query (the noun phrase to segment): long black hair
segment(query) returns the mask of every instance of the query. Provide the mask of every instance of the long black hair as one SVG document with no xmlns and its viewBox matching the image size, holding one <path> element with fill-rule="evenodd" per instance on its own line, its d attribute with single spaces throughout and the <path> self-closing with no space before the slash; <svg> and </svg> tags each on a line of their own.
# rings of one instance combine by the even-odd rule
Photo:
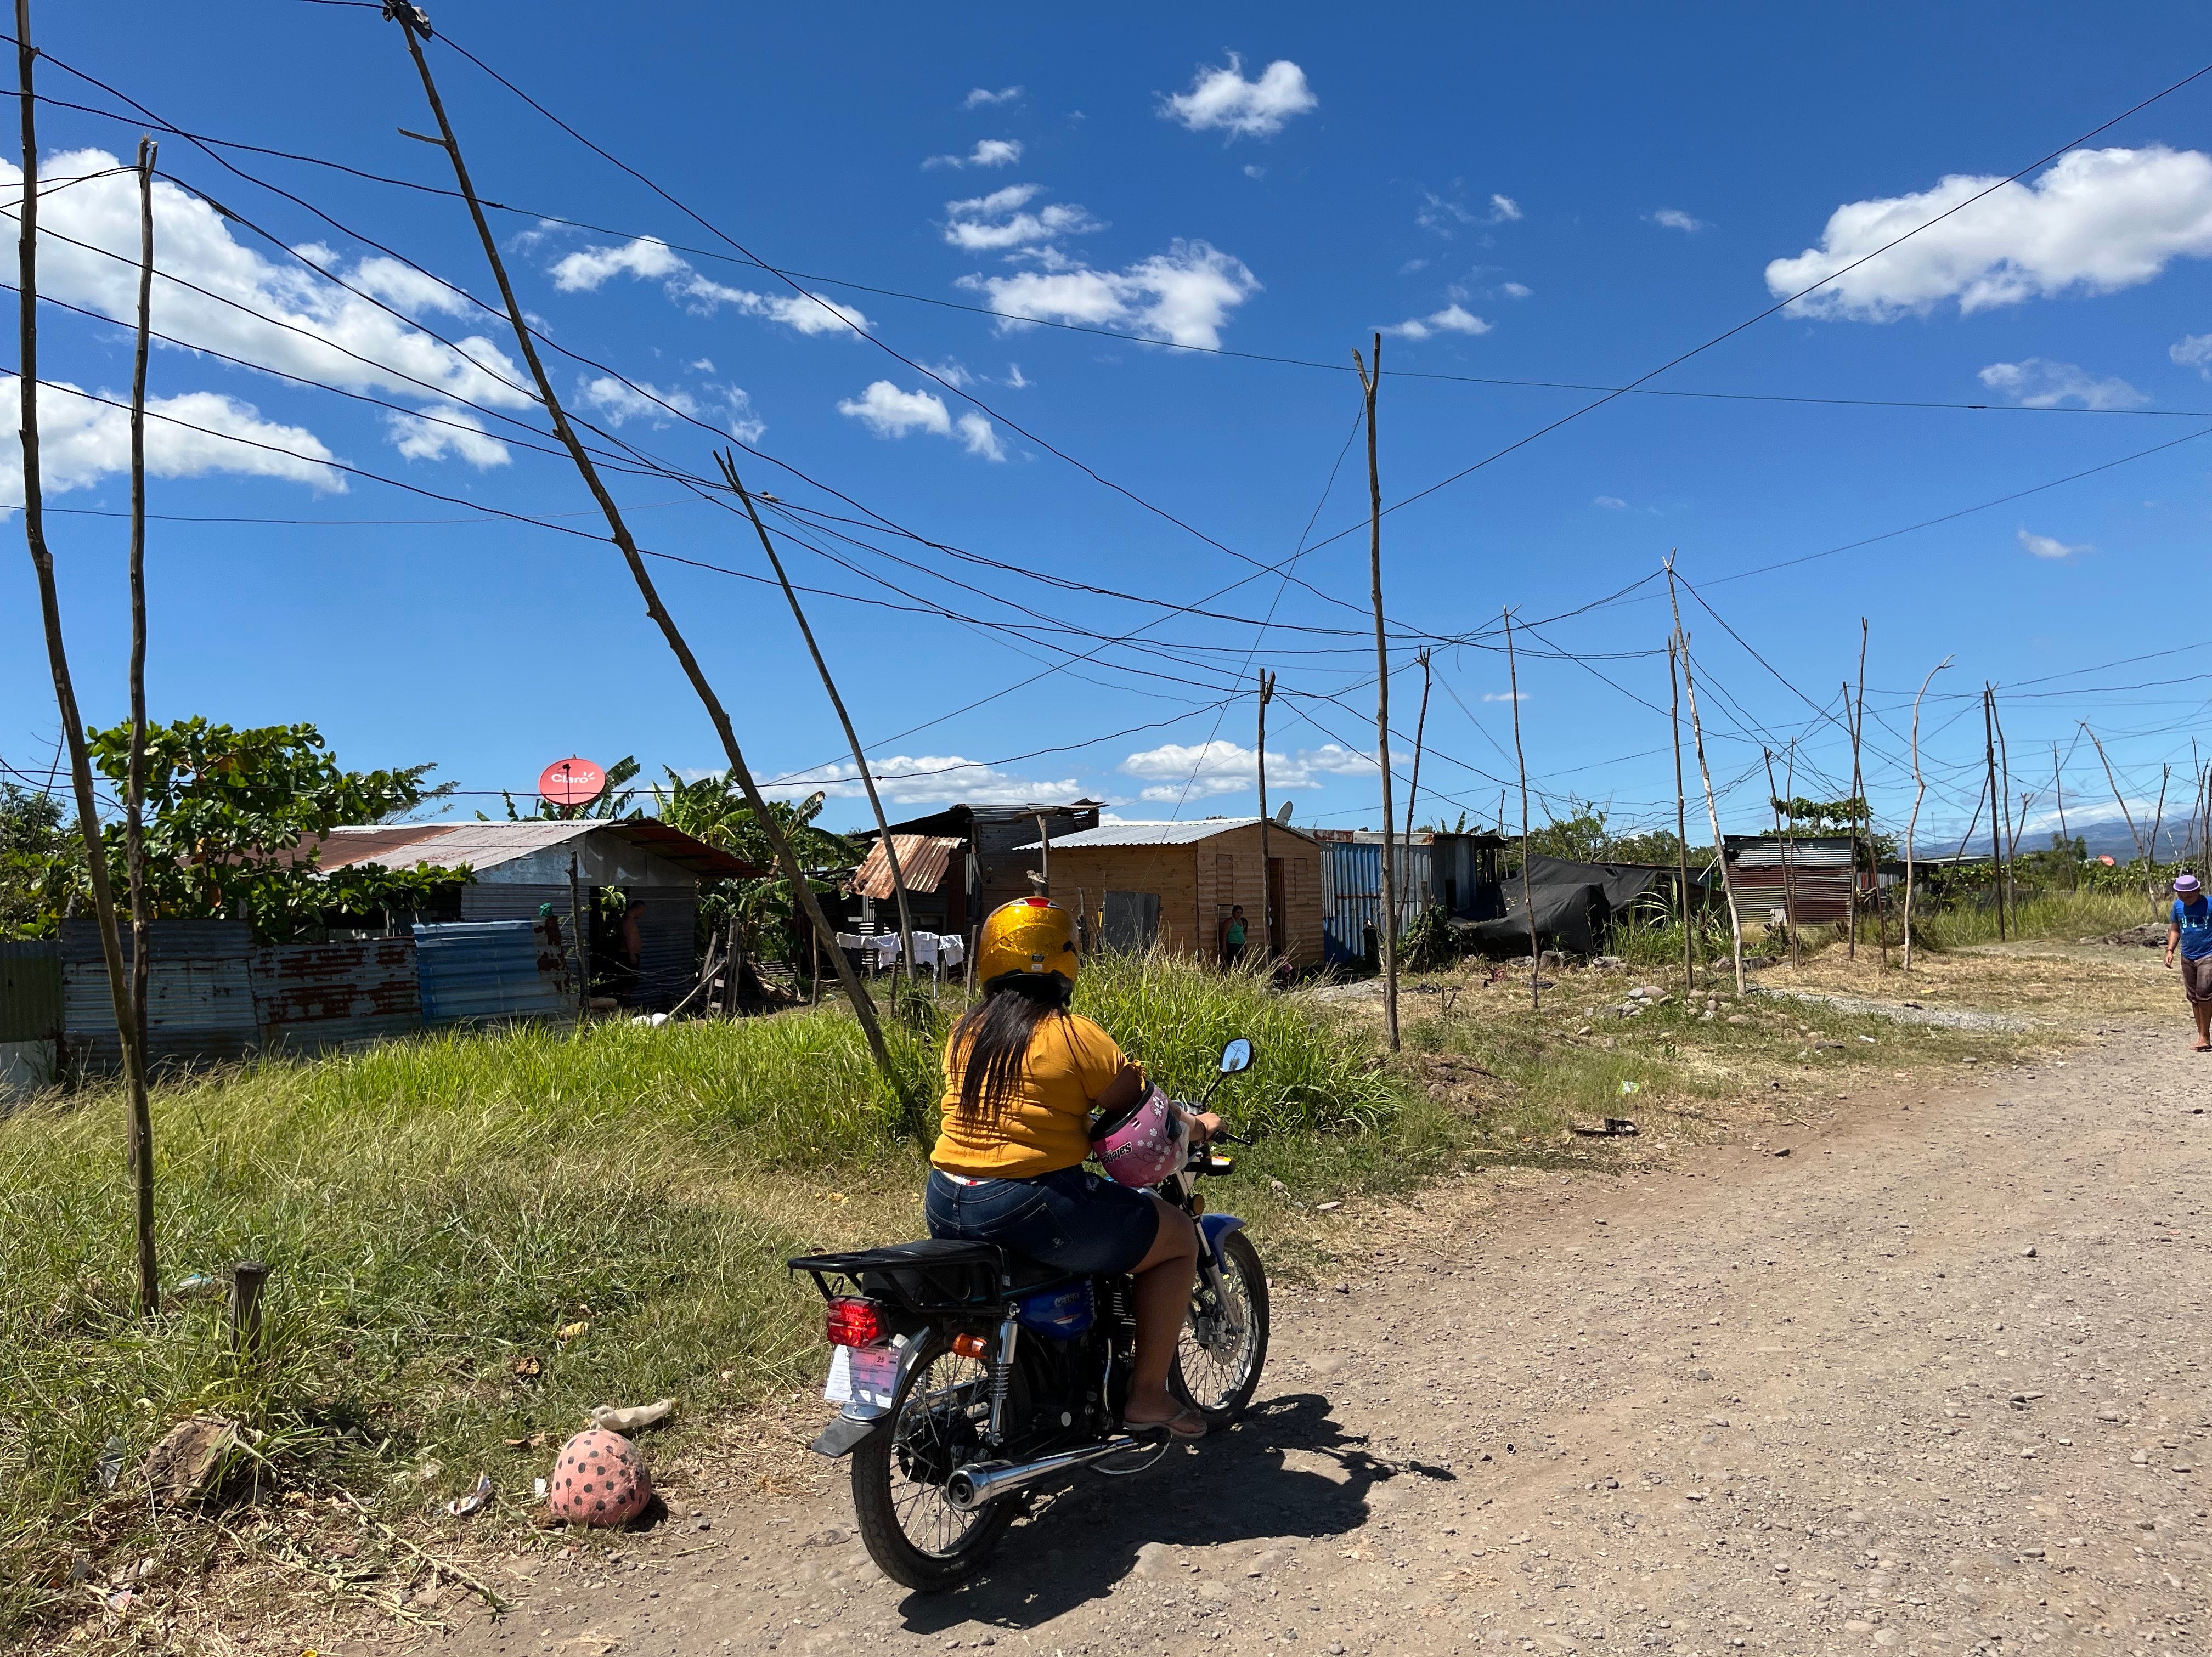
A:
<svg viewBox="0 0 2212 1657">
<path fill-rule="evenodd" d="M 959 1057 L 962 1066 L 958 1100 L 959 1114 L 972 1120 L 995 1120 L 1022 1076 L 1024 1062 L 1038 1027 L 1047 1017 L 1066 1017 L 1072 988 L 1056 975 L 1042 979 L 1017 978 L 988 987 L 984 999 L 956 1024 L 949 1037 L 948 1050 Z"/>
</svg>

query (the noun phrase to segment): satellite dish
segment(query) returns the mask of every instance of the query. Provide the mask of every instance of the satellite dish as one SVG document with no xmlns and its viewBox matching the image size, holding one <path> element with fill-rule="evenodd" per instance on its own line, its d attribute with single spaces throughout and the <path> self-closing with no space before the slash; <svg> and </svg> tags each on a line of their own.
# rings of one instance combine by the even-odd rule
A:
<svg viewBox="0 0 2212 1657">
<path fill-rule="evenodd" d="M 1278 823 L 1286 825 L 1290 819 L 1292 810 L 1292 802 L 1286 800 L 1279 806 L 1275 814 L 1275 819 Z"/>
</svg>

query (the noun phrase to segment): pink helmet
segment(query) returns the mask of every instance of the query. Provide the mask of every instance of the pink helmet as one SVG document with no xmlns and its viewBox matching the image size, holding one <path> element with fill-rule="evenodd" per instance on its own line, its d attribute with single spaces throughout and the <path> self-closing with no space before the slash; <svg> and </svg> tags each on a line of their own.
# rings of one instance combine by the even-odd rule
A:
<svg viewBox="0 0 2212 1657">
<path fill-rule="evenodd" d="M 1142 1189 L 1157 1184 L 1182 1168 L 1188 1156 L 1188 1126 L 1155 1084 L 1135 1106 L 1098 1121 L 1091 1130 L 1091 1150 L 1110 1180 L 1125 1186 Z"/>
<path fill-rule="evenodd" d="M 574 1435 L 562 1449 L 550 1487 L 549 1505 L 554 1517 L 591 1527 L 618 1527 L 640 1516 L 652 1498 L 652 1483 L 642 1456 L 627 1437 L 595 1428 Z"/>
</svg>

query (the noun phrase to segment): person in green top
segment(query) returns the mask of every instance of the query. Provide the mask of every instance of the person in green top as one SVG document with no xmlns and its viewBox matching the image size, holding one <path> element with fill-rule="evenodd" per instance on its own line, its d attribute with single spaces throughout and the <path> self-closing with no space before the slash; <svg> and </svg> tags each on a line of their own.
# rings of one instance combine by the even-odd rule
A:
<svg viewBox="0 0 2212 1657">
<path fill-rule="evenodd" d="M 1242 906 L 1232 906 L 1231 913 L 1224 928 L 1223 960 L 1224 967 L 1233 968 L 1240 963 L 1247 942 L 1247 924 Z"/>
</svg>

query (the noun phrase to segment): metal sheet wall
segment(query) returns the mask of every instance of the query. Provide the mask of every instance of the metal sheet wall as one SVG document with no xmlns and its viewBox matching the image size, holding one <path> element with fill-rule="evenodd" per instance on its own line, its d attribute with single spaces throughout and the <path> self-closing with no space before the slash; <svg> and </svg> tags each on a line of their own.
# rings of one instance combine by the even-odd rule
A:
<svg viewBox="0 0 2212 1657">
<path fill-rule="evenodd" d="M 58 944 L 52 939 L 0 941 L 0 1042 L 52 1041 L 63 1029 L 62 974 Z"/>
<path fill-rule="evenodd" d="M 1381 885 L 1382 847 L 1378 841 L 1324 841 L 1318 843 L 1322 880 L 1324 961 L 1331 965 L 1364 960 L 1365 927 L 1379 925 L 1382 911 Z M 1401 937 L 1430 901 L 1431 848 L 1419 844 L 1391 847 Z"/>
<path fill-rule="evenodd" d="M 258 1041 L 249 956 L 244 952 L 228 958 L 169 959 L 149 949 L 147 1000 L 149 1065 L 184 1065 L 245 1059 Z M 112 1071 L 120 1068 L 121 1055 L 109 982 L 103 961 L 63 962 L 66 1042 L 72 1061 L 91 1071 Z"/>
<path fill-rule="evenodd" d="M 696 935 L 698 904 L 696 892 L 665 889 L 645 894 L 646 906 L 639 917 L 641 948 L 638 994 L 642 1005 L 663 1007 L 672 1005 L 696 985 L 698 974 Z"/>
<path fill-rule="evenodd" d="M 422 1016 L 425 1024 L 445 1024 L 467 1020 L 566 1016 L 574 1011 L 574 993 L 562 954 L 551 949 L 542 927 L 531 921 L 513 920 L 416 926 L 413 930 Z"/>
<path fill-rule="evenodd" d="M 261 948 L 253 957 L 252 980 L 258 1043 L 264 1050 L 311 1051 L 402 1035 L 421 1029 L 422 1023 L 415 944 L 410 937 L 335 944 L 298 944 Z"/>
</svg>

